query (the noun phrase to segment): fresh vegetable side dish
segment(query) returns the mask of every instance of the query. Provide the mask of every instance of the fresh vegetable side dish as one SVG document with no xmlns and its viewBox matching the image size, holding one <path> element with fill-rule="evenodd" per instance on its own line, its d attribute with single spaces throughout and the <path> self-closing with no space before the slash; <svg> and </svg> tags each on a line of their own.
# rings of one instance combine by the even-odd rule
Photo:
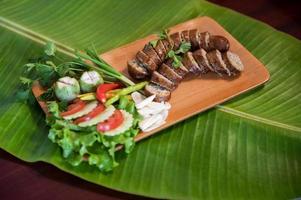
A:
<svg viewBox="0 0 301 200">
<path fill-rule="evenodd" d="M 135 143 L 134 139 L 137 134 L 142 131 L 150 131 L 165 123 L 170 105 L 167 103 L 161 103 L 153 102 L 155 96 L 146 98 L 142 93 L 143 89 L 149 83 L 145 81 L 136 84 L 116 70 L 103 60 L 96 55 L 95 51 L 87 50 L 85 54 L 77 52 L 75 53 L 76 59 L 69 62 L 63 62 L 59 56 L 55 55 L 55 47 L 53 43 L 48 43 L 42 56 L 25 65 L 25 70 L 24 75 L 20 78 L 23 84 L 22 89 L 19 94 L 20 97 L 30 99 L 31 91 L 31 87 L 35 84 L 40 85 L 45 91 L 38 97 L 39 101 L 46 105 L 46 122 L 50 128 L 48 136 L 50 140 L 61 148 L 63 157 L 73 166 L 77 166 L 84 162 L 94 166 L 98 167 L 100 171 L 107 172 L 112 170 L 118 163 L 116 160 L 116 154 L 122 152 L 129 153 L 133 148 Z"/>
</svg>

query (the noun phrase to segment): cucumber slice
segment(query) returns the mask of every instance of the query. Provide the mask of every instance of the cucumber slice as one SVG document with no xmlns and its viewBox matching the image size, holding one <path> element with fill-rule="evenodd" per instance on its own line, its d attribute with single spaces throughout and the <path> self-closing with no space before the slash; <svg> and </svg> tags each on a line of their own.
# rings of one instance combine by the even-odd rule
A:
<svg viewBox="0 0 301 200">
<path fill-rule="evenodd" d="M 97 107 L 97 101 L 93 101 L 89 103 L 83 108 L 83 109 L 73 114 L 66 116 L 62 117 L 67 120 L 68 120 L 77 118 L 87 114 L 93 110 L 93 109 Z"/>
<path fill-rule="evenodd" d="M 106 120 L 113 115 L 114 111 L 115 111 L 115 107 L 111 105 L 108 107 L 101 113 L 88 121 L 83 122 L 78 124 L 78 126 L 83 127 L 92 126 L 97 124 Z"/>
<path fill-rule="evenodd" d="M 132 127 L 133 123 L 133 118 L 132 114 L 129 113 L 123 110 L 121 110 L 124 120 L 121 125 L 114 129 L 109 131 L 104 132 L 104 135 L 109 136 L 115 136 L 125 132 L 126 131 Z"/>
</svg>

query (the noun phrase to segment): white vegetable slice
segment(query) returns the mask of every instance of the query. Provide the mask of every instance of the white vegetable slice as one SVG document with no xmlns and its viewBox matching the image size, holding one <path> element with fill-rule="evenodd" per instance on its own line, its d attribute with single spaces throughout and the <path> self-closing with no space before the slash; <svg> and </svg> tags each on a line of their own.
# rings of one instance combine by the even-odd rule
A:
<svg viewBox="0 0 301 200">
<path fill-rule="evenodd" d="M 171 104 L 167 102 L 164 103 L 166 109 L 169 110 L 171 108 Z"/>
<path fill-rule="evenodd" d="M 115 111 L 115 107 L 111 105 L 108 107 L 101 113 L 88 121 L 83 122 L 78 124 L 78 126 L 83 127 L 92 126 L 97 124 L 106 120 L 113 115 L 114 111 Z"/>
<path fill-rule="evenodd" d="M 147 105 L 153 101 L 155 97 L 155 95 L 151 95 L 153 96 L 150 96 L 145 99 L 139 103 L 137 104 L 135 104 L 137 109 L 140 109 Z"/>
<path fill-rule="evenodd" d="M 161 112 L 160 115 L 161 115 L 163 120 L 166 120 L 168 116 L 168 110 L 165 110 Z"/>
<path fill-rule="evenodd" d="M 139 114 L 143 116 L 145 118 L 150 116 L 153 112 L 153 110 L 147 107 L 143 107 L 145 108 L 139 109 L 137 110 Z"/>
<path fill-rule="evenodd" d="M 132 98 L 135 103 L 136 104 L 137 104 L 143 101 L 146 97 L 141 94 L 142 93 L 137 92 L 133 92 L 131 95 Z"/>
<path fill-rule="evenodd" d="M 146 107 L 151 109 L 153 110 L 153 114 L 156 114 L 162 111 L 163 110 L 167 109 L 166 108 L 165 104 L 163 102 L 157 103 L 159 102 L 150 102 Z"/>
<path fill-rule="evenodd" d="M 149 117 L 151 115 L 155 115 L 163 111 L 164 110 L 166 110 L 166 108 L 164 104 L 165 103 L 150 102 L 148 105 L 140 109 L 138 109 L 138 113 L 144 117 Z"/>
<path fill-rule="evenodd" d="M 153 130 L 161 126 L 167 122 L 165 121 L 158 121 L 158 122 L 154 124 L 150 127 L 144 130 L 144 132 L 148 132 Z"/>
<path fill-rule="evenodd" d="M 93 109 L 97 107 L 97 101 L 93 101 L 89 103 L 83 108 L 83 109 L 73 114 L 66 116 L 62 117 L 67 120 L 68 120 L 77 118 L 87 114 L 93 110 Z"/>
<path fill-rule="evenodd" d="M 132 127 L 133 123 L 133 118 L 132 114 L 129 113 L 123 110 L 121 110 L 121 112 L 123 116 L 124 119 L 121 125 L 114 129 L 109 131 L 104 132 L 104 135 L 111 136 L 119 135 L 119 134 L 123 133 Z"/>
<path fill-rule="evenodd" d="M 148 117 L 139 122 L 139 128 L 143 131 L 147 129 L 156 123 L 160 121 L 162 121 L 162 116 L 160 115 L 154 115 L 149 117 Z"/>
</svg>

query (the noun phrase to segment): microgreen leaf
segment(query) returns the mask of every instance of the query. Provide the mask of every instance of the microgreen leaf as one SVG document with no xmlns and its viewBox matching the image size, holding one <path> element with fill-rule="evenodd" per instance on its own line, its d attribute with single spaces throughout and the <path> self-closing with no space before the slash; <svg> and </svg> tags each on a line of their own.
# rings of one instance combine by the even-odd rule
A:
<svg viewBox="0 0 301 200">
<path fill-rule="evenodd" d="M 169 30 L 167 29 L 165 29 L 163 30 L 157 34 L 158 39 L 154 40 L 153 40 L 149 42 L 152 46 L 153 47 L 155 48 L 156 47 L 159 40 L 168 39 L 169 35 L 168 37 Z"/>
<path fill-rule="evenodd" d="M 182 42 L 178 50 L 176 50 L 175 54 L 185 53 L 189 51 L 191 48 L 191 43 L 187 42 Z"/>
<path fill-rule="evenodd" d="M 157 45 L 158 40 L 153 40 L 149 42 L 152 46 L 153 47 L 155 48 Z"/>
<path fill-rule="evenodd" d="M 173 60 L 172 65 L 173 67 L 177 68 L 181 66 L 181 60 L 182 60 L 181 56 L 177 55 L 175 51 L 171 50 L 167 53 L 167 56 L 165 57 L 171 58 Z"/>
<path fill-rule="evenodd" d="M 182 42 L 178 50 L 174 51 L 175 50 L 171 50 L 168 52 L 166 57 L 169 58 L 171 58 L 173 60 L 172 65 L 173 67 L 177 68 L 181 66 L 181 63 L 182 59 L 180 55 L 178 54 L 183 54 L 189 51 L 191 47 L 191 44 L 188 42 Z"/>
</svg>

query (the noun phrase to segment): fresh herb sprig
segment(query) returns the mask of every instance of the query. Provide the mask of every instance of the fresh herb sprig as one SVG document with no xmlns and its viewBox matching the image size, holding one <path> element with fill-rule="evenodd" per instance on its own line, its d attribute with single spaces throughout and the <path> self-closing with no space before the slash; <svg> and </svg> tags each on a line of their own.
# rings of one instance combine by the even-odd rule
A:
<svg viewBox="0 0 301 200">
<path fill-rule="evenodd" d="M 169 34 L 168 36 L 169 30 L 167 29 L 165 29 L 163 30 L 157 34 L 158 39 L 150 41 L 150 43 L 154 48 L 156 47 L 159 40 L 168 39 L 169 39 Z"/>
<path fill-rule="evenodd" d="M 32 85 L 35 81 L 39 81 L 42 86 L 46 88 L 51 88 L 54 82 L 59 78 L 65 76 L 70 76 L 75 77 L 80 71 L 80 73 L 88 69 L 83 65 L 79 63 L 75 62 L 64 62 L 59 64 L 55 64 L 61 61 L 61 58 L 56 55 L 56 47 L 54 43 L 48 42 L 45 46 L 42 55 L 34 59 L 31 59 L 29 63 L 25 64 L 22 76 L 20 78 L 21 85 L 19 90 L 17 94 L 18 99 L 29 103 L 33 103 L 32 99 L 34 99 L 31 89 Z M 54 97 L 53 90 L 49 90 L 45 95 L 41 96 L 41 99 L 47 100 Z"/>
<path fill-rule="evenodd" d="M 177 68 L 181 66 L 181 63 L 182 59 L 181 54 L 185 54 L 187 52 L 191 49 L 191 44 L 188 42 L 182 42 L 180 46 L 176 51 L 172 50 L 169 51 L 166 56 L 167 58 L 171 58 L 173 60 L 172 65 L 173 67 Z"/>
</svg>

